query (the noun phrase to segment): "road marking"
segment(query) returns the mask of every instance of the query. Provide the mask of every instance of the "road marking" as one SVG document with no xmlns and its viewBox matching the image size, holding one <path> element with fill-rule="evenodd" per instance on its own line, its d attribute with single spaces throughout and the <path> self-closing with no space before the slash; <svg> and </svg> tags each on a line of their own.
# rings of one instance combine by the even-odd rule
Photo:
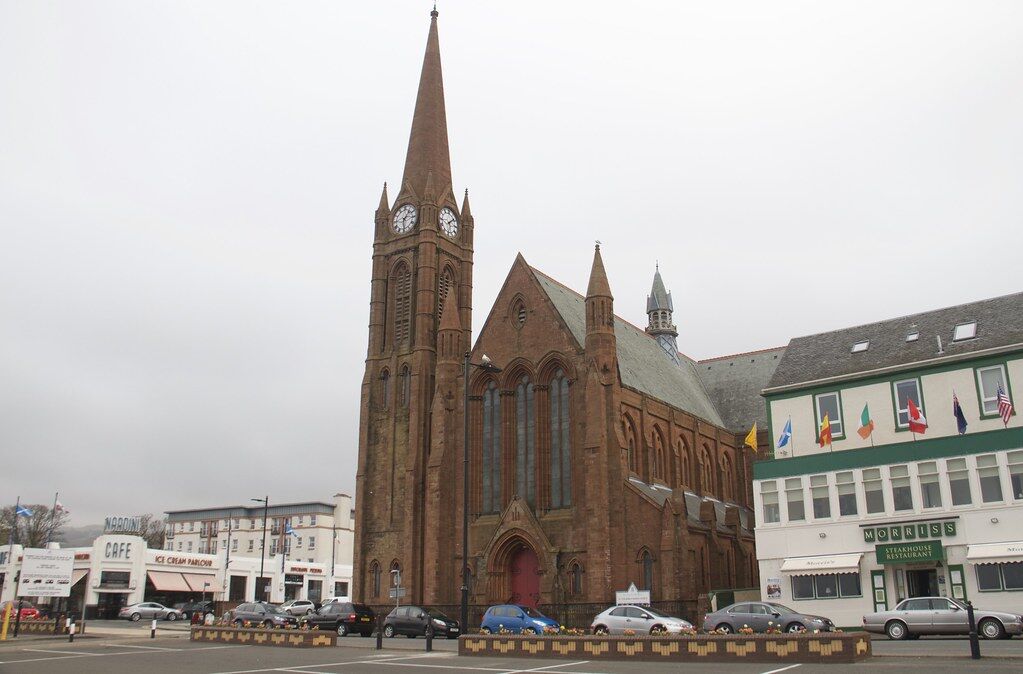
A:
<svg viewBox="0 0 1023 674">
<path fill-rule="evenodd" d="M 342 666 L 354 664 L 384 664 L 391 660 L 365 660 L 357 659 L 345 661 L 329 663 L 321 663 L 296 666 L 297 667 L 329 667 Z M 255 674 L 265 672 L 282 672 L 293 671 L 285 667 L 268 668 L 241 670 L 232 670 L 212 673 L 215 674 Z M 381 654 L 375 657 L 388 657 L 393 660 L 410 659 L 426 657 L 433 656 L 425 654 L 409 656 L 390 656 L 386 654 Z M 503 672 L 507 670 L 502 669 L 497 671 Z M 435 655 L 445 655 L 439 653 Z"/>
<path fill-rule="evenodd" d="M 46 653 L 64 655 L 69 657 L 76 656 L 97 656 L 102 655 L 99 653 L 83 652 L 64 650 L 57 650 L 39 649 L 25 648 L 21 651 L 27 652 Z M 104 655 L 110 655 L 109 653 Z"/>
<path fill-rule="evenodd" d="M 112 648 L 122 647 L 123 648 L 132 648 L 157 651 L 178 651 L 185 650 L 180 648 L 147 646 L 123 644 L 105 644 L 105 646 Z"/>
<path fill-rule="evenodd" d="M 563 663 L 527 669 L 519 669 L 506 671 L 506 674 L 516 674 L 526 672 L 537 672 L 560 667 L 566 667 L 586 664 L 590 661 L 576 661 L 578 662 Z"/>
<path fill-rule="evenodd" d="M 794 664 L 789 666 L 760 673 L 761 674 L 774 674 L 799 667 L 801 663 L 799 664 Z"/>
</svg>

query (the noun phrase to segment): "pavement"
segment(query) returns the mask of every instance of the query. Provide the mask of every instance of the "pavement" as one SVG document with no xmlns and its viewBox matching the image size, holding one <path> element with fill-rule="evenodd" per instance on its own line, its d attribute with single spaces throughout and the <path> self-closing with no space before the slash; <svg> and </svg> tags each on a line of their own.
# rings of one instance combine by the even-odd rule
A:
<svg viewBox="0 0 1023 674">
<path fill-rule="evenodd" d="M 425 639 L 387 639 L 382 651 L 375 650 L 375 639 L 355 637 L 344 638 L 336 648 L 295 649 L 213 644 L 188 640 L 187 632 L 174 630 L 154 638 L 122 628 L 117 636 L 76 637 L 74 644 L 62 639 L 0 642 L 0 674 L 94 673 L 185 672 L 192 674 L 259 674 L 272 672 L 298 674 L 426 674 L 426 670 L 456 674 L 650 674 L 658 671 L 721 674 L 766 674 L 815 672 L 873 674 L 933 674 L 937 672 L 983 672 L 987 674 L 1017 674 L 1023 670 L 1023 640 L 980 642 L 985 657 L 978 661 L 969 660 L 969 645 L 965 639 L 926 638 L 913 642 L 874 641 L 876 657 L 861 663 L 846 665 L 739 663 L 652 664 L 645 662 L 630 662 L 509 658 L 458 657 L 456 641 L 435 640 L 433 653 L 425 653 Z"/>
</svg>

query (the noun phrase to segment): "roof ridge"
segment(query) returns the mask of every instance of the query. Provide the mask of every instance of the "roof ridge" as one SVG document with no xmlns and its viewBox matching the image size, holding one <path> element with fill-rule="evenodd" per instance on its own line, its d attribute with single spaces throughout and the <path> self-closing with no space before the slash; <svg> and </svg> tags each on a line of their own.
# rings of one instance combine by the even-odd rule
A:
<svg viewBox="0 0 1023 674">
<path fill-rule="evenodd" d="M 698 364 L 702 364 L 714 361 L 724 360 L 743 356 L 782 350 L 786 349 L 788 345 L 781 345 L 783 346 L 771 347 L 726 355 L 718 356 L 696 361 Z"/>
</svg>

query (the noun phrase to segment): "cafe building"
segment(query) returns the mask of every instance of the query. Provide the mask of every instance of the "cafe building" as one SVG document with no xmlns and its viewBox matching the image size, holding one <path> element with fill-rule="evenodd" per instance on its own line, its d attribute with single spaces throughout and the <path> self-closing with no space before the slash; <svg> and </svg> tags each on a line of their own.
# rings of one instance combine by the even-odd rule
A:
<svg viewBox="0 0 1023 674">
<path fill-rule="evenodd" d="M 892 608 L 905 597 L 942 596 L 973 602 L 978 608 L 1023 611 L 1023 443 L 1023 426 L 1016 411 L 1013 391 L 1023 390 L 1023 293 L 790 340 L 765 395 L 774 455 L 753 465 L 757 550 L 763 599 L 784 603 L 796 611 L 827 616 L 840 626 L 858 626 L 864 614 Z"/>
</svg>

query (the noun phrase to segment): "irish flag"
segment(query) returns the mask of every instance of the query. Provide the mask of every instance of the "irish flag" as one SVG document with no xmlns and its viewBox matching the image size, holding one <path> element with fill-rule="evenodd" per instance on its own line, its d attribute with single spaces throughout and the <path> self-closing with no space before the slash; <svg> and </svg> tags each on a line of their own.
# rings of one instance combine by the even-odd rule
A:
<svg viewBox="0 0 1023 674">
<path fill-rule="evenodd" d="M 861 413 L 861 419 L 860 417 L 861 426 L 857 432 L 864 439 L 868 439 L 874 429 L 874 423 L 870 417 L 868 406 L 866 403 Z"/>
<path fill-rule="evenodd" d="M 927 422 L 922 412 L 916 405 L 911 398 L 908 401 L 908 423 L 910 431 L 914 433 L 924 434 L 927 429 Z"/>
</svg>

